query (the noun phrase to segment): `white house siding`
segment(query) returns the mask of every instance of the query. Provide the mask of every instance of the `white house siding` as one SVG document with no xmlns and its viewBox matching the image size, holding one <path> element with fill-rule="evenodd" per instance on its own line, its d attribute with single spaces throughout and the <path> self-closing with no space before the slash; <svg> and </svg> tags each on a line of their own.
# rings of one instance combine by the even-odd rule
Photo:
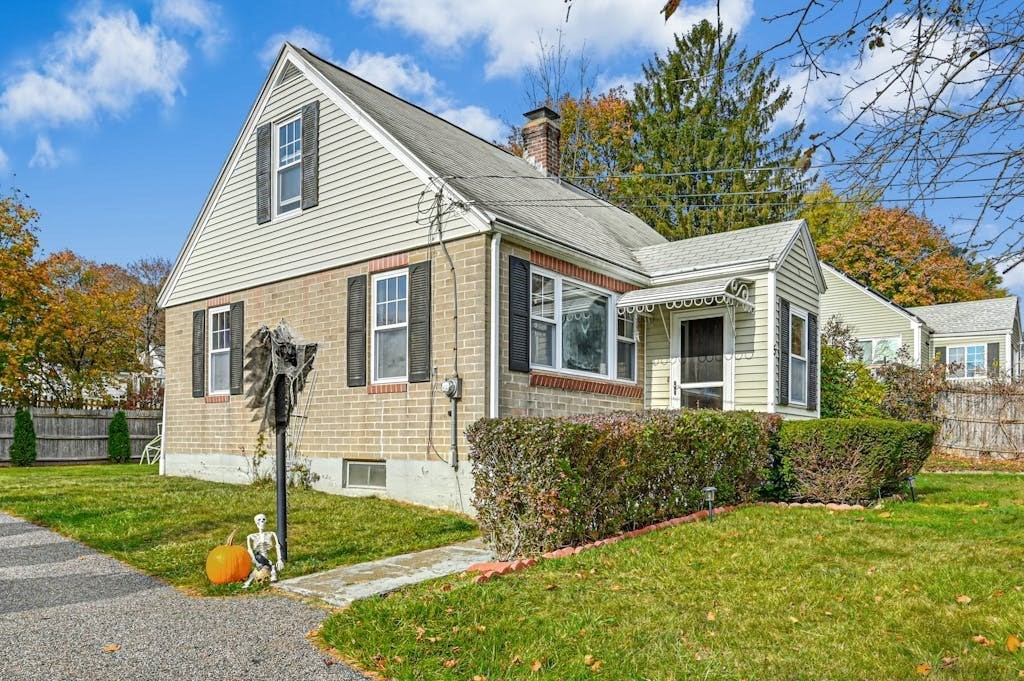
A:
<svg viewBox="0 0 1024 681">
<path fill-rule="evenodd" d="M 320 102 L 319 145 L 319 205 L 296 216 L 259 225 L 256 221 L 255 132 L 247 141 L 185 264 L 167 306 L 174 305 L 328 269 L 422 246 L 428 239 L 428 226 L 417 222 L 417 203 L 425 184 L 305 77 L 298 75 L 274 86 L 257 125 L 282 119 L 298 112 L 301 106 L 316 99 Z M 445 238 L 453 239 L 468 235 L 472 230 L 467 221 L 455 214 L 445 221 Z"/>
<path fill-rule="evenodd" d="M 822 330 L 831 318 L 838 317 L 852 332 L 858 338 L 866 339 L 900 336 L 902 344 L 913 358 L 917 354 L 914 345 L 914 331 L 910 317 L 875 296 L 862 287 L 834 273 L 827 268 L 822 268 L 828 289 L 821 299 L 821 324 Z M 927 357 L 927 352 L 922 352 L 922 357 Z"/>
<path fill-rule="evenodd" d="M 776 271 L 776 284 L 777 298 L 784 298 L 789 301 L 791 306 L 819 315 L 819 328 L 824 323 L 819 308 L 819 295 L 815 278 L 812 268 L 816 266 L 808 256 L 802 240 L 798 238 L 789 252 Z M 777 405 L 777 411 L 785 416 L 796 418 L 817 418 L 817 411 L 812 411 L 799 407 L 787 405 Z M 776 301 L 775 312 L 777 322 L 775 328 L 775 350 L 773 354 L 777 361 L 782 324 L 787 320 L 780 319 L 778 302 Z M 778 389 L 778 374 L 776 370 L 776 392 Z M 812 341 L 820 343 L 820 338 Z"/>
</svg>

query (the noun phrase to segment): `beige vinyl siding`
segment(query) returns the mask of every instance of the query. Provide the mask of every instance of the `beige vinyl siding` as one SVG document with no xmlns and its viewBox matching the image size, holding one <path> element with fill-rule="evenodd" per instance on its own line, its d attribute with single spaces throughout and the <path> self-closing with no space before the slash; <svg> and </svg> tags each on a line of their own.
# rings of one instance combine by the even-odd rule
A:
<svg viewBox="0 0 1024 681">
<path fill-rule="evenodd" d="M 319 205 L 296 216 L 256 224 L 255 133 L 244 144 L 239 159 L 184 265 L 168 306 L 320 271 L 426 245 L 429 227 L 417 223 L 417 202 L 425 185 L 407 167 L 341 110 L 323 92 L 301 75 L 275 85 L 257 125 L 281 120 L 298 112 L 301 106 L 317 98 L 320 103 L 319 146 Z M 468 235 L 473 230 L 465 219 L 454 214 L 445 221 L 445 238 L 453 239 Z"/>
<path fill-rule="evenodd" d="M 809 258 L 801 239 L 797 238 L 793 246 L 778 268 L 776 274 L 776 285 L 777 297 L 787 299 L 793 307 L 819 315 L 819 331 L 822 323 L 819 307 L 819 296 L 811 258 Z M 817 413 L 798 406 L 786 405 L 779 405 L 776 410 L 784 415 L 796 418 L 815 418 Z M 775 347 L 779 347 L 780 333 L 783 324 L 789 322 L 780 318 L 778 305 L 776 302 L 776 312 Z M 816 342 L 819 340 L 808 338 L 809 342 Z"/>
<path fill-rule="evenodd" d="M 1007 341 L 1008 334 L 1012 343 L 1013 335 L 1006 332 L 994 332 L 967 336 L 960 336 L 936 334 L 932 336 L 933 350 L 940 347 L 982 345 L 986 346 L 990 343 L 999 343 L 1000 348 L 999 365 L 1004 371 L 1008 371 L 1012 357 Z M 986 363 L 988 358 L 986 353 Z"/>
<path fill-rule="evenodd" d="M 822 268 L 828 289 L 821 299 L 821 323 L 822 329 L 832 317 L 838 317 L 842 323 L 850 328 L 855 337 L 862 339 L 899 337 L 912 358 L 915 354 L 913 325 L 909 316 L 879 299 L 862 287 L 842 277 L 838 276 L 827 268 Z M 928 356 L 923 351 L 922 357 Z"/>
<path fill-rule="evenodd" d="M 763 274 L 741 276 L 753 282 L 748 290 L 755 309 L 753 313 L 737 308 L 735 314 L 734 340 L 735 344 L 734 367 L 734 404 L 736 409 L 748 409 L 765 410 L 767 403 L 767 324 L 768 317 L 767 276 Z M 645 402 L 652 409 L 670 408 L 674 364 L 671 359 L 672 310 L 660 308 L 647 317 L 646 338 L 647 372 Z M 705 308 L 709 315 L 722 312 L 720 305 Z"/>
</svg>

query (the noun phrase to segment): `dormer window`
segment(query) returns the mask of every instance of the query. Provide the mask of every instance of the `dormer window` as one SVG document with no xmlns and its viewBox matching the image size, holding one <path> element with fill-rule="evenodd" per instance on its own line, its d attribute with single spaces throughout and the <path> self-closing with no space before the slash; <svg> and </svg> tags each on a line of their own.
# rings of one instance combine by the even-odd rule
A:
<svg viewBox="0 0 1024 681">
<path fill-rule="evenodd" d="M 302 157 L 302 117 L 298 116 L 276 126 L 275 181 L 275 214 L 279 216 L 300 210 L 301 205 L 302 173 L 301 165 Z"/>
</svg>

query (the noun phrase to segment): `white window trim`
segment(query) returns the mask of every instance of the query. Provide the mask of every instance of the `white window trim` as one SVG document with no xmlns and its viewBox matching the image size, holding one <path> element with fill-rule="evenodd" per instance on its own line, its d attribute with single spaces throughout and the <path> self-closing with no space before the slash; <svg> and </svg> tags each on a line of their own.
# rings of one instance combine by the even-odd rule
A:
<svg viewBox="0 0 1024 681">
<path fill-rule="evenodd" d="M 224 313 L 228 313 L 228 324 L 229 334 L 231 333 L 230 320 L 230 305 L 225 305 L 209 308 L 207 312 L 207 382 L 208 394 L 212 396 L 217 395 L 230 395 L 230 339 L 227 347 L 222 349 L 214 350 L 213 345 L 213 332 L 214 334 L 213 321 L 214 315 Z M 216 354 L 227 354 L 229 357 L 229 377 L 228 386 L 220 391 L 213 388 L 213 356 Z"/>
<path fill-rule="evenodd" d="M 301 180 L 300 178 L 300 193 L 297 207 L 284 212 L 279 212 L 278 180 L 279 172 L 292 166 L 299 165 L 301 179 L 301 163 L 302 153 L 299 154 L 299 158 L 286 166 L 280 166 L 280 129 L 285 126 L 298 120 L 300 124 L 299 136 L 302 137 L 301 122 L 301 111 L 274 124 L 272 130 L 272 142 L 273 170 L 271 176 L 271 189 L 272 211 L 274 219 L 284 219 L 296 216 L 302 213 Z"/>
<path fill-rule="evenodd" d="M 953 363 L 950 359 L 951 350 L 956 349 L 962 349 L 964 352 L 963 370 L 965 371 L 965 376 L 957 376 L 951 375 L 947 368 L 946 372 L 948 380 L 961 381 L 978 381 L 988 379 L 988 350 L 987 343 L 969 343 L 971 344 L 954 345 L 946 346 L 947 367 Z M 967 362 L 967 349 L 972 347 L 981 347 L 983 358 L 982 367 L 983 373 L 980 375 L 966 376 Z"/>
<path fill-rule="evenodd" d="M 884 341 L 894 341 L 896 346 L 897 354 L 903 346 L 902 335 L 897 336 L 877 337 L 872 337 L 858 338 L 856 342 L 861 343 L 872 342 L 872 356 L 869 358 L 865 358 L 865 363 L 870 364 L 877 364 L 884 363 L 888 360 L 884 360 L 876 362 L 874 359 L 875 344 Z"/>
<path fill-rule="evenodd" d="M 676 409 L 681 408 L 680 391 L 687 388 L 722 387 L 722 411 L 730 411 L 735 409 L 734 382 L 735 339 L 734 318 L 726 308 L 713 306 L 675 312 L 671 316 L 671 348 L 670 352 L 671 368 L 669 389 L 670 393 L 669 401 L 670 407 Z M 723 380 L 714 382 L 689 383 L 685 384 L 679 383 L 673 386 L 680 375 L 681 349 L 681 336 L 680 332 L 681 322 L 722 316 L 723 320 Z"/>
<path fill-rule="evenodd" d="M 803 339 L 804 355 L 799 355 L 792 353 L 791 348 L 792 337 L 790 338 L 789 367 L 789 403 L 793 405 L 806 407 L 809 388 L 809 383 L 808 376 L 810 367 L 809 362 L 808 314 L 806 311 L 791 305 L 790 310 L 790 317 L 786 322 L 789 324 L 790 334 L 792 334 L 792 319 L 794 316 L 803 319 Z M 798 400 L 793 397 L 793 362 L 794 358 L 803 361 L 805 366 L 804 377 L 804 400 Z"/>
<path fill-rule="evenodd" d="M 374 490 L 381 490 L 387 488 L 386 476 L 387 470 L 386 462 L 377 460 L 360 460 L 344 459 L 344 473 L 345 487 L 348 488 Z M 385 471 L 385 485 L 381 486 L 354 484 L 351 481 L 350 464 L 373 465 L 383 466 Z"/>
<path fill-rule="evenodd" d="M 408 347 L 409 293 L 408 268 L 392 270 L 376 273 L 371 278 L 371 304 L 370 308 L 371 324 L 370 344 L 371 384 L 392 384 L 408 382 L 408 368 L 409 364 L 408 349 L 406 349 L 406 371 L 404 375 L 399 377 L 378 378 L 376 373 L 377 369 L 375 358 L 376 354 L 376 331 L 381 330 L 406 328 Z M 406 319 L 404 323 L 380 326 L 377 325 L 376 307 L 377 303 L 376 293 L 377 289 L 377 282 L 382 279 L 396 278 L 402 276 L 406 276 Z"/>
<path fill-rule="evenodd" d="M 616 310 L 615 319 L 615 342 L 613 347 L 615 352 L 615 366 L 614 373 L 617 380 L 623 381 L 636 380 L 637 372 L 637 359 L 638 337 L 637 327 L 639 323 L 639 315 L 635 313 L 624 313 Z M 631 343 L 633 347 L 631 372 L 633 379 L 623 379 L 618 376 L 618 357 L 617 355 L 619 342 L 626 342 Z M 618 335 L 618 321 L 620 316 L 632 317 L 633 332 L 631 337 Z"/>
<path fill-rule="evenodd" d="M 530 285 L 529 292 L 531 311 L 530 344 L 531 348 L 530 359 L 531 370 L 562 374 L 594 380 L 603 380 L 632 385 L 637 383 L 635 366 L 633 380 L 616 378 L 617 303 L 619 296 L 613 292 L 583 281 L 544 268 L 530 266 Z M 608 299 L 608 318 L 606 322 L 606 353 L 608 370 L 604 374 L 561 368 L 562 360 L 562 284 L 566 281 L 575 286 L 592 291 Z M 554 366 L 550 366 L 534 363 L 532 353 L 532 322 L 536 320 L 551 323 L 552 320 L 532 315 L 532 277 L 534 273 L 554 280 L 555 328 Z"/>
</svg>

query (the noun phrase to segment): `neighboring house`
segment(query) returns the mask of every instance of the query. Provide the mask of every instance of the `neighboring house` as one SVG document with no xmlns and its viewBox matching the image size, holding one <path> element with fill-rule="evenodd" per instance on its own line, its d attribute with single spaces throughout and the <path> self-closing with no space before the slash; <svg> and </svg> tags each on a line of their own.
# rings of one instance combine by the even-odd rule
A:
<svg viewBox="0 0 1024 681">
<path fill-rule="evenodd" d="M 544 107 L 527 114 L 527 162 L 309 53 L 286 44 L 248 117 L 160 296 L 167 323 L 165 473 L 243 482 L 244 454 L 253 452 L 257 425 L 245 403 L 244 343 L 257 327 L 284 319 L 308 340 L 319 343 L 315 371 L 302 397 L 300 456 L 309 457 L 322 489 L 353 494 L 380 494 L 409 501 L 467 510 L 472 483 L 463 428 L 483 416 L 584 414 L 617 409 L 696 407 L 761 410 L 800 419 L 818 416 L 818 299 L 826 287 L 805 222 L 795 221 L 670 243 L 638 218 L 558 179 L 558 115 Z M 443 378 L 461 377 L 461 398 L 452 403 L 439 391 Z"/>
<path fill-rule="evenodd" d="M 995 374 L 1015 378 L 1020 376 L 1021 326 L 1018 297 L 1008 296 L 1001 298 L 909 308 L 910 311 L 934 329 L 932 339 L 936 360 L 949 366 L 948 376 L 955 379 L 976 379 Z"/>
<path fill-rule="evenodd" d="M 821 313 L 824 324 L 835 317 L 848 327 L 861 344 L 865 362 L 872 365 L 896 360 L 901 347 L 915 366 L 937 361 L 950 367 L 949 376 L 954 379 L 981 379 L 993 374 L 1016 377 L 1020 375 L 1021 328 L 1018 299 L 1013 296 L 976 301 L 904 308 L 826 263 L 821 263 L 828 289 L 821 299 Z"/>
</svg>

